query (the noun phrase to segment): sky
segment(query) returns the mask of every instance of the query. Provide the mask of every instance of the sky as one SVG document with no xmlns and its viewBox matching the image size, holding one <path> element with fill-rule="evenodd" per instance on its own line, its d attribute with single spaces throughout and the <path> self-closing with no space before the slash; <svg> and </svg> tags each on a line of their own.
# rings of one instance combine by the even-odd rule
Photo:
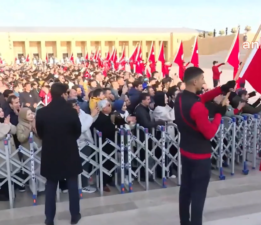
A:
<svg viewBox="0 0 261 225">
<path fill-rule="evenodd" d="M 260 23 L 260 16 L 261 0 L 255 0 L 246 1 L 240 0 L 152 0 L 19 0 L 1 1 L 0 26 L 22 26 L 69 27 L 152 27 L 156 28 L 159 27 L 174 28 L 183 27 L 202 30 L 213 31 L 214 28 L 218 31 L 227 27 L 230 29 L 239 25 L 243 28 L 247 25 L 251 26 L 254 32 L 257 30 Z"/>
</svg>

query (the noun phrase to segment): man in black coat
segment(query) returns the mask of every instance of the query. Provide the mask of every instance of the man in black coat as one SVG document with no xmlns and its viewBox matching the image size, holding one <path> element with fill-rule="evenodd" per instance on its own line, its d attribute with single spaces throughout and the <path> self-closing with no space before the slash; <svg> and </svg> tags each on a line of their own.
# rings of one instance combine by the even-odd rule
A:
<svg viewBox="0 0 261 225">
<path fill-rule="evenodd" d="M 78 150 L 77 141 L 81 134 L 81 124 L 77 112 L 66 103 L 68 86 L 61 83 L 54 83 L 51 88 L 52 101 L 45 107 L 37 111 L 36 120 L 36 126 L 37 132 L 42 141 L 41 170 L 41 175 L 47 179 L 46 186 L 46 192 L 45 210 L 46 218 L 45 225 L 54 225 L 54 220 L 56 208 L 55 201 L 57 185 L 59 180 L 66 179 L 68 187 L 71 218 L 71 224 L 77 224 L 81 217 L 80 212 L 77 177 L 82 171 L 81 161 Z"/>
</svg>

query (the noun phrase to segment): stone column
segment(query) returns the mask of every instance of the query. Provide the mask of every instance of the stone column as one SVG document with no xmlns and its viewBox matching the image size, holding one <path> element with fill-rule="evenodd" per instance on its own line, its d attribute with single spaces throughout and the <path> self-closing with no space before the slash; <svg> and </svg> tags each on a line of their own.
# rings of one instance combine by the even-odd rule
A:
<svg viewBox="0 0 261 225">
<path fill-rule="evenodd" d="M 46 53 L 45 41 L 41 41 L 40 45 L 41 47 L 41 56 L 40 56 L 43 62 L 44 60 L 45 62 L 47 51 Z"/>
</svg>

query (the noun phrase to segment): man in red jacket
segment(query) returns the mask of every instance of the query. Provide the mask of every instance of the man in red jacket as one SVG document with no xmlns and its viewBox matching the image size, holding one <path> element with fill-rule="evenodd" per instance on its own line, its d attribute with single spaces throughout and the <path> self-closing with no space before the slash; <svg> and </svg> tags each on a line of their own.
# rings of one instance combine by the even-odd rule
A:
<svg viewBox="0 0 261 225">
<path fill-rule="evenodd" d="M 219 71 L 219 67 L 223 65 L 225 65 L 225 63 L 223 63 L 216 65 L 218 63 L 217 61 L 213 61 L 212 71 L 213 73 L 213 86 L 216 87 L 217 87 L 220 81 L 220 76 L 222 72 L 223 71 Z"/>
<path fill-rule="evenodd" d="M 200 68 L 194 67 L 186 68 L 184 75 L 184 81 L 186 85 L 186 89 L 181 93 L 177 97 L 174 104 L 175 114 L 175 120 L 181 136 L 180 145 L 181 160 L 182 168 L 181 183 L 179 199 L 180 225 L 202 225 L 202 218 L 204 205 L 211 172 L 211 158 L 212 148 L 210 140 L 214 137 L 219 127 L 221 120 L 221 115 L 227 111 L 226 106 L 219 105 L 216 110 L 216 113 L 213 120 L 209 122 L 209 113 L 205 105 L 205 103 L 212 100 L 219 95 L 228 93 L 235 85 L 235 81 L 230 81 L 220 87 L 218 87 L 199 96 L 195 93 L 202 90 L 203 85 L 205 84 L 203 72 Z M 190 213 L 190 204 L 191 206 L 191 216 Z"/>
</svg>

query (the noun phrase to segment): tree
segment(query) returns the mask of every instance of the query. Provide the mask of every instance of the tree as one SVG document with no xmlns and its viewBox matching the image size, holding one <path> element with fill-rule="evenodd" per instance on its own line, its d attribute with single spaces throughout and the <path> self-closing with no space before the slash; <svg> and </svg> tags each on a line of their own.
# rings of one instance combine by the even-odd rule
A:
<svg viewBox="0 0 261 225">
<path fill-rule="evenodd" d="M 233 34 L 237 32 L 238 29 L 234 27 L 234 28 L 231 29 L 231 33 L 233 33 Z"/>
<path fill-rule="evenodd" d="M 245 29 L 246 33 L 247 32 L 251 31 L 251 26 L 246 26 Z"/>
<path fill-rule="evenodd" d="M 219 35 L 223 36 L 225 33 L 225 31 L 224 30 L 220 30 L 219 33 Z"/>
<path fill-rule="evenodd" d="M 203 37 L 203 33 L 202 32 L 198 34 L 199 37 Z"/>
<path fill-rule="evenodd" d="M 213 32 L 211 31 L 210 30 L 207 34 L 209 35 L 207 36 L 213 36 Z"/>
</svg>

